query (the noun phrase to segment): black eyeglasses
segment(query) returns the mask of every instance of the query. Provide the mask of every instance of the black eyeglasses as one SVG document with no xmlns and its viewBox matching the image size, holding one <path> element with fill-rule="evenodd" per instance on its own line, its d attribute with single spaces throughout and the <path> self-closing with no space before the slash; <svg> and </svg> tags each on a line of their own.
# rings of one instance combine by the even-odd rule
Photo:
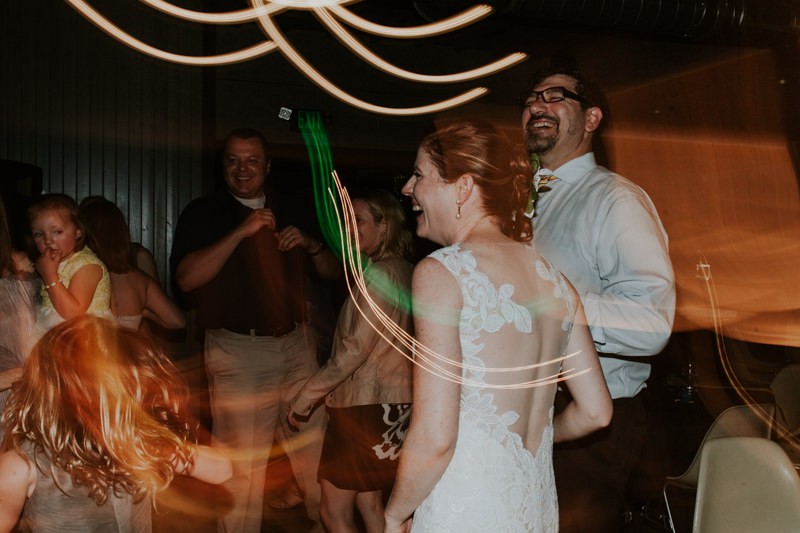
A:
<svg viewBox="0 0 800 533">
<path fill-rule="evenodd" d="M 571 99 L 579 102 L 585 105 L 590 105 L 587 99 L 581 96 L 560 86 L 546 88 L 540 91 L 531 90 L 528 96 L 520 99 L 520 104 L 523 109 L 529 108 L 540 99 L 545 103 L 554 103 L 562 101 L 566 99 Z"/>
</svg>

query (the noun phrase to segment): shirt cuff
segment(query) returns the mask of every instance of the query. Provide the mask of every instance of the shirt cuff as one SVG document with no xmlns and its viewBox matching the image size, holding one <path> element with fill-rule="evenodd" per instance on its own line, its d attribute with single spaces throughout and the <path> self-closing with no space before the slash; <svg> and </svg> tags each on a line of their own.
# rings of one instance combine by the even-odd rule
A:
<svg viewBox="0 0 800 533">
<path fill-rule="evenodd" d="M 587 293 L 583 299 L 584 311 L 593 341 L 598 346 L 604 346 L 606 343 L 605 331 L 600 316 L 600 296 L 593 293 Z"/>
</svg>

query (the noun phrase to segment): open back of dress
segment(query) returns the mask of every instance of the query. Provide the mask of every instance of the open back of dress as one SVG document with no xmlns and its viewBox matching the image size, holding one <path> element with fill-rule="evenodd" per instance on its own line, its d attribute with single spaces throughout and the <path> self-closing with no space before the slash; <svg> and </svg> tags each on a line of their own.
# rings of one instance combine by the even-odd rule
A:
<svg viewBox="0 0 800 533">
<path fill-rule="evenodd" d="M 478 245 L 453 245 L 430 254 L 451 272 L 460 285 L 463 300 L 459 328 L 463 360 L 458 439 L 453 458 L 433 491 L 414 514 L 413 531 L 503 532 L 556 531 L 558 527 L 558 511 L 552 464 L 552 412 L 557 378 L 561 370 L 569 368 L 570 360 L 564 358 L 574 315 L 573 295 L 562 276 L 549 265 L 532 246 L 510 242 L 506 244 Z"/>
</svg>

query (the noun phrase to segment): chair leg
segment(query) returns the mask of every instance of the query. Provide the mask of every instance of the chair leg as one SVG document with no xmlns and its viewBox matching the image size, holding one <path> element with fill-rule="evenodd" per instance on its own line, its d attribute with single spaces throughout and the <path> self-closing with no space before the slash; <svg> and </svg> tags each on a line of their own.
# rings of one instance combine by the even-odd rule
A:
<svg viewBox="0 0 800 533">
<path fill-rule="evenodd" d="M 667 484 L 665 484 L 662 491 L 665 504 L 666 513 L 667 519 L 667 524 L 669 528 L 672 533 L 677 533 L 675 527 L 673 518 L 671 512 L 667 495 Z"/>
</svg>

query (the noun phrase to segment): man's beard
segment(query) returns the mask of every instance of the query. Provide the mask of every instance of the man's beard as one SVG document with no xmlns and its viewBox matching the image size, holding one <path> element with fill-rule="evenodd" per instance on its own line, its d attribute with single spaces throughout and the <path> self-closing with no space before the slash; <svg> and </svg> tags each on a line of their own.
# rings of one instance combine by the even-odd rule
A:
<svg viewBox="0 0 800 533">
<path fill-rule="evenodd" d="M 557 140 L 555 135 L 543 137 L 533 134 L 526 128 L 526 135 L 525 135 L 528 152 L 540 154 L 545 153 L 551 149 L 556 145 Z"/>
</svg>

